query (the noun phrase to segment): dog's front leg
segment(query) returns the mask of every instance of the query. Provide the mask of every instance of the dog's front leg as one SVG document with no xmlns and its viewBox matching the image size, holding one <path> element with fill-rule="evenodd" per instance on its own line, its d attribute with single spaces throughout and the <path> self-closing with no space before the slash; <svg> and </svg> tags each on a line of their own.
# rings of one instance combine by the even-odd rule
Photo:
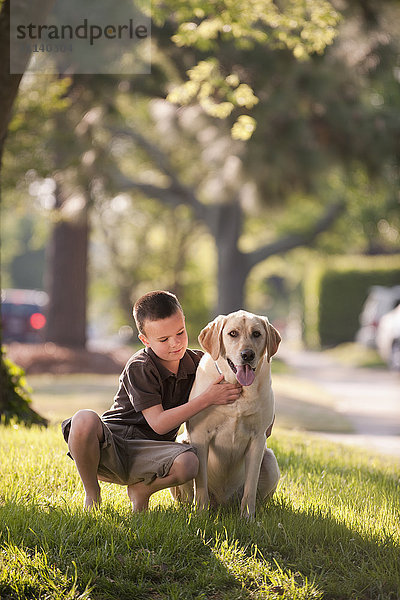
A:
<svg viewBox="0 0 400 600">
<path fill-rule="evenodd" d="M 207 509 L 209 504 L 208 484 L 207 471 L 208 455 L 209 443 L 204 441 L 201 443 L 194 443 L 199 461 L 199 468 L 198 473 L 195 479 L 195 503 L 198 509 L 202 510 Z"/>
<path fill-rule="evenodd" d="M 252 438 L 246 452 L 245 463 L 245 479 L 244 490 L 241 505 L 241 515 L 250 519 L 254 518 L 255 512 L 256 496 L 261 464 L 264 452 L 265 444 L 265 436 Z"/>
</svg>

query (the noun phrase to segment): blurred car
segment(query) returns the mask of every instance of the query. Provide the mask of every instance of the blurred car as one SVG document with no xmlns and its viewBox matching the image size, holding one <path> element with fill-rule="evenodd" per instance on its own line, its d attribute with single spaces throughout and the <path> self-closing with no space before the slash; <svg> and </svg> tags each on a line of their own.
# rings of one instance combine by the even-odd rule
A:
<svg viewBox="0 0 400 600">
<path fill-rule="evenodd" d="M 385 314 L 380 320 L 376 337 L 377 348 L 381 356 L 393 370 L 400 371 L 400 304 L 395 309 Z"/>
<path fill-rule="evenodd" d="M 3 289 L 1 295 L 2 342 L 7 343 L 15 341 L 23 343 L 41 343 L 44 339 L 44 330 L 46 323 L 46 309 L 48 302 L 48 297 L 46 293 L 42 291 L 18 289 Z"/>
<path fill-rule="evenodd" d="M 396 306 L 400 304 L 400 285 L 391 287 L 377 286 L 372 286 L 363 307 L 360 317 L 360 328 L 356 335 L 356 341 L 366 346 L 375 348 L 377 331 L 381 318 L 387 313 L 393 310 Z"/>
</svg>

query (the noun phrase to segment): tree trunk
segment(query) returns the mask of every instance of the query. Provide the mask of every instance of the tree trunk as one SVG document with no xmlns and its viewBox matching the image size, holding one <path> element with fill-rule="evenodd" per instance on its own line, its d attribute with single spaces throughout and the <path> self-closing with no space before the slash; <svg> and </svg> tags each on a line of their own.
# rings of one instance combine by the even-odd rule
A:
<svg viewBox="0 0 400 600">
<path fill-rule="evenodd" d="M 224 203 L 213 206 L 208 210 L 206 221 L 214 237 L 217 248 L 218 258 L 218 270 L 217 274 L 218 286 L 218 301 L 215 314 L 225 314 L 245 307 L 245 288 L 246 280 L 252 268 L 269 257 L 289 251 L 300 246 L 310 246 L 320 233 L 327 230 L 344 210 L 346 204 L 339 202 L 327 206 L 325 211 L 313 227 L 301 234 L 291 234 L 284 236 L 273 242 L 248 253 L 241 252 L 239 248 L 239 241 L 242 230 L 243 213 L 238 197 L 230 203 Z"/>
<path fill-rule="evenodd" d="M 50 297 L 47 315 L 46 340 L 60 345 L 83 348 L 86 344 L 86 326 L 87 282 L 87 264 L 89 227 L 87 206 L 79 214 L 79 218 L 70 219 L 62 217 L 62 209 L 60 210 L 61 220 L 55 224 L 48 250 L 47 271 L 47 290 Z"/>
<path fill-rule="evenodd" d="M 0 160 L 1 158 L 10 118 L 13 105 L 18 92 L 19 85 L 22 75 L 18 74 L 14 75 L 9 73 L 10 57 L 10 35 L 9 30 L 10 8 L 10 0 L 5 0 L 0 13 Z"/>
<path fill-rule="evenodd" d="M 217 278 L 218 298 L 216 309 L 216 314 L 226 314 L 244 307 L 244 296 L 245 282 L 249 271 L 245 254 L 239 250 L 238 245 L 242 229 L 243 212 L 239 200 L 235 199 L 230 203 L 224 203 L 213 206 L 208 215 L 208 224 L 213 234 L 217 246 L 218 264 Z"/>
<path fill-rule="evenodd" d="M 216 314 L 226 314 L 244 308 L 245 299 L 244 298 L 245 284 L 248 273 L 245 257 L 236 248 L 229 251 L 223 239 L 217 239 L 218 265 L 218 273 L 217 277 L 218 281 L 218 301 L 216 310 Z"/>
</svg>

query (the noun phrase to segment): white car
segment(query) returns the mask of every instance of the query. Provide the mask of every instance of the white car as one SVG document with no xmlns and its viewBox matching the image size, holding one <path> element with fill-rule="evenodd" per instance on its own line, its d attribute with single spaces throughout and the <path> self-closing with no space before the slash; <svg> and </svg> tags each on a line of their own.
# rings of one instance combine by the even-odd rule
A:
<svg viewBox="0 0 400 600">
<path fill-rule="evenodd" d="M 387 313 L 395 308 L 400 302 L 400 285 L 389 287 L 376 285 L 371 287 L 367 298 L 364 304 L 360 317 L 360 328 L 356 335 L 356 341 L 361 344 L 373 348 L 377 347 L 377 343 L 376 336 L 381 318 Z"/>
<path fill-rule="evenodd" d="M 393 370 L 400 371 L 400 304 L 397 307 L 381 317 L 377 331 L 376 340 L 377 348 L 381 356 Z"/>
</svg>

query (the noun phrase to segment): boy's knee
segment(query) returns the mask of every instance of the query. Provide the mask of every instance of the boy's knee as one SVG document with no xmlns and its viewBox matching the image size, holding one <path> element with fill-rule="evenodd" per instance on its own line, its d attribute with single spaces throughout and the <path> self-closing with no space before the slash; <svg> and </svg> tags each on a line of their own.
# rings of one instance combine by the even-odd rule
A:
<svg viewBox="0 0 400 600">
<path fill-rule="evenodd" d="M 72 418 L 71 423 L 71 433 L 76 436 L 85 437 L 95 434 L 99 434 L 102 429 L 100 417 L 94 411 L 86 409 L 82 409 L 75 414 Z"/>
<path fill-rule="evenodd" d="M 199 461 L 196 454 L 192 451 L 188 451 L 181 454 L 175 459 L 174 464 L 174 468 L 176 475 L 177 479 L 179 479 L 179 483 L 184 483 L 193 479 L 197 476 L 198 471 L 199 467 Z"/>
</svg>

